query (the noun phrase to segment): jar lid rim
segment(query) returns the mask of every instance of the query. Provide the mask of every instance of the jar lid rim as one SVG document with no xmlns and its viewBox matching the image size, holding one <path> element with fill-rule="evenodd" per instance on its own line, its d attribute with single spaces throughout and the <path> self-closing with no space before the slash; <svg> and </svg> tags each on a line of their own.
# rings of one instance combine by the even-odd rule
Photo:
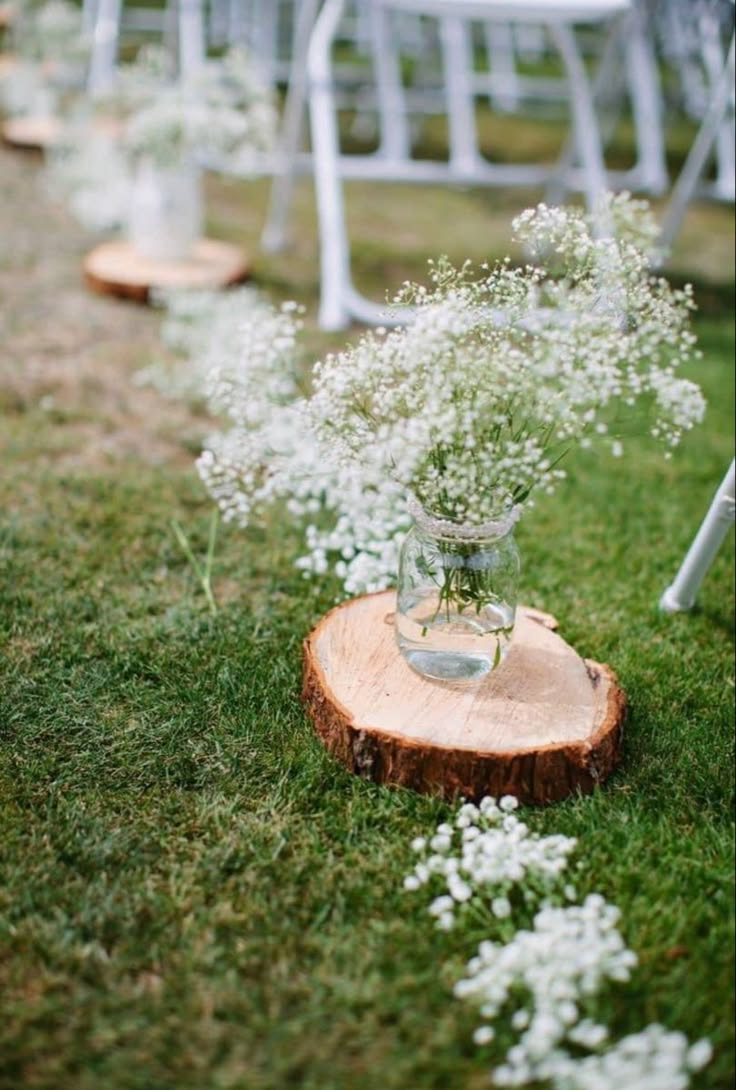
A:
<svg viewBox="0 0 736 1090">
<path fill-rule="evenodd" d="M 493 518 L 481 524 L 459 523 L 427 511 L 412 494 L 408 501 L 409 513 L 419 528 L 437 537 L 451 538 L 469 541 L 478 541 L 490 538 L 500 538 L 509 533 L 521 516 L 523 508 L 520 504 L 511 506 Z"/>
</svg>

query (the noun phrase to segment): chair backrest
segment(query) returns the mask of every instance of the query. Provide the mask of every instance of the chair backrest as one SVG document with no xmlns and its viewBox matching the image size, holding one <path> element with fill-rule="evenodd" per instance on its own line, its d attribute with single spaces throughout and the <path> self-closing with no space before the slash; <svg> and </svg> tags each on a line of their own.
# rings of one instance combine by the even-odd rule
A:
<svg viewBox="0 0 736 1090">
<path fill-rule="evenodd" d="M 114 77 L 124 39 L 141 41 L 152 36 L 159 39 L 170 48 L 182 72 L 192 72 L 202 63 L 206 55 L 206 15 L 208 11 L 205 0 L 166 0 L 162 8 L 153 9 L 121 0 L 89 0 L 89 6 L 84 13 L 92 31 L 92 49 L 88 79 L 88 90 L 93 96 L 107 90 Z"/>
</svg>

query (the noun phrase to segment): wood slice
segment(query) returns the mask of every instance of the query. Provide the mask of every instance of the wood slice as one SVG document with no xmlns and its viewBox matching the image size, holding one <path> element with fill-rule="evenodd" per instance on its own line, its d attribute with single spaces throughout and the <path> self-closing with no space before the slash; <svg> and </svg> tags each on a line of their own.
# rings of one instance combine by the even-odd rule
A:
<svg viewBox="0 0 736 1090">
<path fill-rule="evenodd" d="M 5 144 L 16 149 L 34 151 L 42 151 L 52 146 L 58 141 L 62 127 L 60 122 L 57 118 L 28 116 L 8 119 L 2 125 L 2 137 Z"/>
<path fill-rule="evenodd" d="M 398 652 L 394 634 L 395 593 L 390 591 L 355 599 L 327 613 L 305 641 L 303 701 L 325 746 L 354 773 L 381 783 L 401 785 L 422 792 L 470 799 L 511 794 L 526 803 L 550 803 L 579 791 L 587 794 L 608 777 L 619 761 L 626 699 L 609 667 L 582 659 L 555 631 L 554 617 L 521 606 L 507 660 L 482 679 L 460 682 L 431 682 L 413 671 Z"/>
<path fill-rule="evenodd" d="M 83 265 L 86 281 L 94 290 L 146 303 L 153 289 L 211 289 L 224 288 L 243 281 L 250 273 L 249 263 L 240 249 L 228 243 L 203 238 L 196 244 L 192 257 L 184 261 L 166 262 L 153 261 L 141 256 L 128 241 L 114 241 L 100 245 L 88 254 Z"/>
</svg>

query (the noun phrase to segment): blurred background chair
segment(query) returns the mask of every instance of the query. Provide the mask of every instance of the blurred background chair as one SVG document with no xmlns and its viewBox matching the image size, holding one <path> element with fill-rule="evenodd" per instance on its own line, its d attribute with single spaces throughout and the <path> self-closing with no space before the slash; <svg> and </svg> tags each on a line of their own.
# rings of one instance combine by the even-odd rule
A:
<svg viewBox="0 0 736 1090">
<path fill-rule="evenodd" d="M 122 0 L 90 0 L 83 10 L 84 22 L 91 29 L 92 43 L 88 80 L 88 91 L 93 97 L 107 89 L 113 80 L 122 49 L 126 44 L 138 45 L 147 40 L 161 41 L 178 61 L 180 72 L 191 72 L 203 62 L 207 49 L 207 28 L 205 0 L 166 0 L 164 7 L 154 9 Z"/>
<path fill-rule="evenodd" d="M 284 92 L 280 139 L 276 152 L 261 156 L 256 170 L 272 177 L 271 202 L 262 237 L 264 249 L 275 252 L 286 244 L 288 216 L 296 175 L 312 173 L 316 187 L 321 259 L 320 323 L 326 328 L 342 328 L 354 318 L 369 322 L 383 320 L 383 313 L 353 288 L 343 184 L 352 180 L 469 186 L 533 187 L 543 191 L 549 203 L 561 203 L 569 192 L 580 193 L 590 208 L 604 189 L 629 189 L 657 196 L 669 186 L 665 152 L 667 111 L 684 111 L 700 127 L 667 211 L 661 244 L 670 246 L 694 197 L 734 200 L 733 103 L 733 5 L 730 0 L 169 0 L 158 10 L 121 0 L 84 0 L 84 21 L 94 34 L 88 88 L 95 94 L 109 84 L 120 56 L 152 37 L 166 44 L 184 74 L 196 68 L 210 50 L 243 44 L 252 52 L 273 88 Z M 569 133 L 557 162 L 514 162 L 513 148 L 493 144 L 499 113 L 563 120 Z M 629 100 L 636 161 L 624 169 L 610 169 L 605 151 Z M 426 118 L 440 118 L 447 131 L 447 160 L 418 158 L 417 148 Z M 345 135 L 353 145 L 373 144 L 373 150 L 346 153 Z M 485 104 L 485 142 L 479 137 L 478 116 Z M 709 180 L 706 169 L 711 160 L 716 168 Z M 490 144 L 489 159 L 480 144 Z"/>
<path fill-rule="evenodd" d="M 683 113 L 699 126 L 704 122 L 709 111 L 726 63 L 734 30 L 734 0 L 648 0 L 649 18 L 652 38 L 655 42 L 662 67 L 665 71 L 667 104 L 671 112 Z M 716 130 L 715 149 L 716 172 L 713 181 L 700 180 L 699 195 L 732 201 L 734 188 L 734 161 L 733 86 L 730 97 L 730 113 L 724 114 Z"/>
<path fill-rule="evenodd" d="M 321 260 L 320 324 L 327 329 L 344 328 L 352 318 L 372 322 L 383 319 L 382 312 L 353 288 L 350 267 L 350 250 L 345 217 L 343 182 L 348 179 L 468 185 L 539 186 L 555 180 L 561 189 L 577 189 L 591 208 L 609 184 L 593 90 L 576 38 L 576 23 L 586 22 L 612 33 L 618 20 L 632 11 L 628 0 L 425 0 L 373 0 L 370 7 L 381 141 L 377 152 L 370 155 L 342 155 L 339 142 L 333 54 L 347 0 L 326 0 L 311 35 L 307 63 L 313 160 L 320 232 Z M 474 77 L 472 23 L 488 23 L 542 25 L 557 48 L 568 80 L 571 133 L 568 152 L 557 165 L 491 162 L 479 152 L 475 108 L 478 87 Z M 406 89 L 401 76 L 400 38 L 393 31 L 392 20 L 398 12 L 436 19 L 441 52 L 449 151 L 446 163 L 412 158 Z"/>
</svg>

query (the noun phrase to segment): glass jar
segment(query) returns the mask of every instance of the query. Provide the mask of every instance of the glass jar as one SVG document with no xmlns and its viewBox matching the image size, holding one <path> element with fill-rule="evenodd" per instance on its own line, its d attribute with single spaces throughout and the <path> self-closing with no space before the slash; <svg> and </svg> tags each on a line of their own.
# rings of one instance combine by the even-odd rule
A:
<svg viewBox="0 0 736 1090">
<path fill-rule="evenodd" d="M 188 258 L 201 235 L 202 227 L 202 206 L 200 172 L 196 165 L 190 164 L 176 168 L 162 168 L 146 159 L 139 163 L 133 182 L 128 225 L 128 239 L 140 255 L 152 261 L 180 261 Z"/>
<path fill-rule="evenodd" d="M 405 538 L 400 554 L 395 622 L 397 641 L 401 653 L 414 670 L 428 678 L 453 681 L 480 677 L 499 666 L 508 652 L 515 620 L 520 563 L 513 532 L 519 511 L 512 509 L 482 526 L 463 525 L 432 516 L 415 504 L 411 509 L 414 525 Z"/>
</svg>

